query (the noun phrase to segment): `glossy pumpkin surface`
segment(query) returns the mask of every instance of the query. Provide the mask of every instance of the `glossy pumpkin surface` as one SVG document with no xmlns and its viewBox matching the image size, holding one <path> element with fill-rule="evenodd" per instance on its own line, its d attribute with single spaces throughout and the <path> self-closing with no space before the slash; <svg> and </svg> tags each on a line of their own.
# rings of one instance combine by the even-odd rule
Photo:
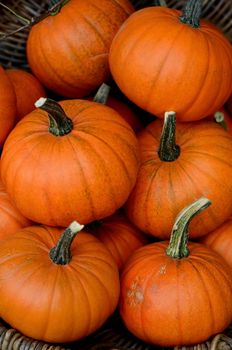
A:
<svg viewBox="0 0 232 350">
<path fill-rule="evenodd" d="M 12 83 L 5 72 L 5 71 L 0 65 L 0 147 L 2 147 L 7 136 L 14 126 L 16 117 L 16 98 Z"/>
<path fill-rule="evenodd" d="M 13 327 L 30 337 L 51 342 L 66 342 L 78 339 L 88 335 L 100 327 L 113 312 L 118 302 L 119 292 L 119 280 L 117 267 L 110 254 L 101 242 L 89 234 L 81 232 L 74 238 L 71 248 L 71 259 L 69 263 L 64 265 L 54 263 L 49 256 L 51 250 L 56 244 L 61 235 L 62 229 L 40 226 L 32 226 L 17 232 L 14 236 L 10 237 L 1 244 L 0 259 L 0 278 L 3 282 L 0 288 L 1 301 L 0 308 L 1 317 Z"/>
<path fill-rule="evenodd" d="M 109 49 L 113 38 L 123 22 L 134 10 L 129 0 L 69 0 L 62 8 L 58 14 L 46 18 L 37 24 L 33 26 L 29 34 L 27 45 L 27 56 L 30 67 L 34 73 L 47 88 L 62 96 L 78 98 L 86 96 L 95 89 L 109 77 L 109 68 L 108 59 Z"/>
<path fill-rule="evenodd" d="M 163 125 L 159 119 L 148 125 L 138 136 L 140 151 L 141 164 L 135 186 L 132 191 L 126 204 L 126 211 L 130 220 L 143 231 L 162 239 L 167 239 L 174 220 L 179 211 L 184 207 L 200 196 L 207 196 L 212 202 L 212 206 L 206 211 L 194 219 L 190 226 L 190 238 L 197 237 L 207 233 L 219 227 L 232 214 L 232 185 L 231 181 L 232 173 L 232 139 L 230 134 L 214 122 L 208 121 L 202 121 L 185 123 L 177 122 L 176 127 L 176 142 L 181 152 L 175 161 L 164 161 L 160 159 L 159 152 L 161 134 Z"/>
<path fill-rule="evenodd" d="M 53 226 L 61 226 L 66 227 L 71 221 L 76 219 L 83 224 L 98 220 L 112 214 L 125 203 L 135 183 L 139 164 L 138 143 L 132 128 L 112 109 L 100 104 L 83 100 L 69 100 L 60 103 L 68 117 L 71 118 L 72 130 L 64 136 L 55 136 L 49 129 L 48 113 L 39 108 L 28 115 L 19 122 L 9 136 L 3 150 L 1 165 L 2 179 L 7 191 L 19 210 L 25 216 L 33 221 Z"/>
<path fill-rule="evenodd" d="M 30 73 L 21 69 L 6 69 L 5 71 L 10 79 L 15 91 L 17 103 L 16 122 L 17 122 L 23 117 L 35 109 L 34 103 L 41 97 L 45 97 L 46 95 L 45 91 L 43 87 L 36 77 Z"/>
<path fill-rule="evenodd" d="M 179 121 L 189 121 L 198 120 L 211 114 L 225 103 L 232 91 L 232 48 L 230 43 L 216 27 L 203 20 L 200 21 L 199 28 L 195 28 L 180 21 L 181 11 L 163 7 L 149 7 L 136 12 L 127 19 L 116 35 L 111 46 L 109 59 L 111 72 L 117 84 L 124 94 L 137 105 L 162 119 L 166 110 L 176 111 Z"/>
<path fill-rule="evenodd" d="M 147 342 L 161 346 L 183 346 L 199 344 L 207 340 L 212 336 L 223 331 L 232 322 L 232 270 L 221 256 L 203 244 L 188 242 L 188 225 L 193 216 L 188 210 L 196 205 L 203 203 L 207 204 L 206 198 L 202 198 L 180 212 L 172 228 L 170 241 L 163 241 L 147 245 L 135 251 L 126 264 L 121 277 L 120 313 L 126 326 L 133 334 Z"/>
<path fill-rule="evenodd" d="M 99 239 L 105 245 L 112 255 L 117 264 L 120 271 L 129 257 L 135 250 L 141 247 L 147 243 L 147 239 L 138 228 L 131 223 L 123 213 L 117 212 L 111 216 L 104 219 L 94 225 L 89 229 L 91 233 Z"/>
</svg>

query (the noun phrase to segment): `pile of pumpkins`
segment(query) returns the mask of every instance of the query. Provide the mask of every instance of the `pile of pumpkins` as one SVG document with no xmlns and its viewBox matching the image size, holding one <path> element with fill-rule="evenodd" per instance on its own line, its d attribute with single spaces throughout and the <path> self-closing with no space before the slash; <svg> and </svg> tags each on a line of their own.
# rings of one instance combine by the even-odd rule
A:
<svg viewBox="0 0 232 350">
<path fill-rule="evenodd" d="M 64 0 L 59 10 L 43 19 L 31 28 L 27 43 L 27 55 L 30 71 L 0 68 L 0 119 L 1 171 L 0 198 L 0 317 L 13 327 L 29 337 L 55 343 L 72 342 L 88 336 L 101 327 L 118 306 L 123 322 L 129 331 L 145 342 L 163 346 L 175 346 L 197 344 L 226 329 L 232 321 L 232 199 L 232 142 L 231 129 L 232 97 L 232 48 L 230 43 L 214 25 L 200 19 L 202 0 L 188 0 L 182 12 L 162 6 L 148 7 L 135 12 L 129 0 Z M 110 96 L 107 84 L 111 78 L 125 96 L 124 102 Z M 137 116 L 125 102 L 126 98 L 141 109 Z M 154 120 L 146 124 L 142 110 L 154 115 Z"/>
</svg>

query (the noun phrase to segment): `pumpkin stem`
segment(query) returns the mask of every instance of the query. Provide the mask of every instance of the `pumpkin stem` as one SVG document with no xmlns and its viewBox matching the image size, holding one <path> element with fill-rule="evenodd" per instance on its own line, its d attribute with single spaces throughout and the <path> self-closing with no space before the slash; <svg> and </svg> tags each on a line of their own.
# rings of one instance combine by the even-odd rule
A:
<svg viewBox="0 0 232 350">
<path fill-rule="evenodd" d="M 79 224 L 79 223 L 75 221 L 70 224 L 70 225 L 63 233 L 56 246 L 51 249 L 49 254 L 52 261 L 56 264 L 65 265 L 69 263 L 71 259 L 71 244 L 74 238 L 77 234 L 77 233 L 83 229 L 84 225 Z"/>
<path fill-rule="evenodd" d="M 35 106 L 42 109 L 48 113 L 50 123 L 49 128 L 49 132 L 56 136 L 62 136 L 71 132 L 73 128 L 73 124 L 71 119 L 67 117 L 62 107 L 55 101 L 49 98 L 45 98 L 41 97 L 40 99 L 35 102 Z"/>
<path fill-rule="evenodd" d="M 181 22 L 182 22 L 189 25 L 194 28 L 199 28 L 200 26 L 200 20 L 202 9 L 202 0 L 188 0 L 186 4 L 184 6 L 182 10 L 182 15 L 179 17 Z"/>
<path fill-rule="evenodd" d="M 224 113 L 220 111 L 218 111 L 214 113 L 214 118 L 215 122 L 219 124 L 226 130 L 228 129 L 227 126 L 227 124 L 225 120 Z"/>
<path fill-rule="evenodd" d="M 94 97 L 93 102 L 101 103 L 102 104 L 106 104 L 108 99 L 111 87 L 108 85 L 104 83 L 99 87 L 99 88 L 95 96 Z"/>
<path fill-rule="evenodd" d="M 174 259 L 180 259 L 189 256 L 189 250 L 187 245 L 188 241 L 188 229 L 190 221 L 198 214 L 208 207 L 212 202 L 206 198 L 202 197 L 185 208 L 180 212 L 176 219 L 172 230 L 169 244 L 166 250 L 167 255 Z"/>
<path fill-rule="evenodd" d="M 159 148 L 158 152 L 159 158 L 163 161 L 167 161 L 169 162 L 174 161 L 179 157 L 180 153 L 180 148 L 175 142 L 175 134 L 176 120 L 176 116 L 175 112 L 165 112 L 163 128 L 161 136 Z"/>
</svg>

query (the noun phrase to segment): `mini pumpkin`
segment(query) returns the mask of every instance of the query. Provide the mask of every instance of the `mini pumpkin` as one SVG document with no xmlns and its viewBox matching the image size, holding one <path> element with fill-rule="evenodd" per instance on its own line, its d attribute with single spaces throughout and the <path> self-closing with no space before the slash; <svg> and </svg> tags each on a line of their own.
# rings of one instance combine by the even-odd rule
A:
<svg viewBox="0 0 232 350">
<path fill-rule="evenodd" d="M 30 31 L 27 43 L 27 56 L 30 67 L 37 78 L 41 81 L 44 86 L 62 96 L 79 98 L 86 96 L 94 90 L 109 77 L 109 68 L 108 59 L 109 49 L 113 38 L 120 27 L 125 20 L 134 10 L 132 5 L 129 0 L 72 0 L 65 1 L 60 11 L 46 18 L 34 25 Z"/>
<path fill-rule="evenodd" d="M 11 237 L 2 242 L 0 253 L 0 279 L 5 282 L 0 285 L 0 313 L 2 318 L 13 327 L 29 337 L 50 342 L 70 342 L 85 337 L 100 327 L 113 312 L 117 306 L 119 295 L 119 279 L 117 267 L 111 255 L 101 242 L 91 235 L 82 231 L 75 236 L 84 226 L 74 222 L 61 235 L 62 229 L 43 226 L 32 226 L 21 230 Z"/>
<path fill-rule="evenodd" d="M 57 103 L 49 99 L 41 98 L 37 104 L 38 108 L 23 118 L 16 126 L 7 139 L 3 150 L 1 162 L 1 170 L 2 180 L 7 191 L 21 213 L 32 221 L 52 226 L 61 226 L 65 227 L 76 218 L 84 224 L 101 219 L 112 214 L 125 203 L 135 183 L 139 165 L 138 144 L 137 139 L 132 129 L 116 111 L 103 105 L 85 100 L 68 100 Z"/>
<path fill-rule="evenodd" d="M 162 119 L 166 110 L 172 110 L 176 112 L 179 121 L 189 121 L 198 120 L 211 114 L 225 103 L 232 91 L 232 46 L 223 34 L 212 24 L 203 20 L 199 20 L 201 11 L 202 0 L 188 0 L 182 12 L 162 6 L 148 7 L 132 14 L 124 23 L 114 38 L 110 50 L 109 60 L 111 72 L 115 81 L 124 94 L 137 105 Z"/>
<path fill-rule="evenodd" d="M 198 243 L 188 242 L 188 224 L 191 218 L 209 205 L 209 200 L 201 198 L 184 209 L 177 217 L 172 229 L 170 242 L 166 241 L 158 242 L 144 246 L 133 253 L 126 264 L 121 277 L 120 314 L 127 328 L 135 335 L 146 342 L 166 347 L 194 345 L 204 342 L 212 336 L 225 330 L 232 321 L 232 270 L 221 256 L 205 245 Z"/>
</svg>

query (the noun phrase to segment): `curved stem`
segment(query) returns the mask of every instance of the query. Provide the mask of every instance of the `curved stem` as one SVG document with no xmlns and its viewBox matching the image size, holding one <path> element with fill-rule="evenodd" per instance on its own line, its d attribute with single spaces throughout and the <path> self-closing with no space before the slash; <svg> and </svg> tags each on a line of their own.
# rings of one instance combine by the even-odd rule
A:
<svg viewBox="0 0 232 350">
<path fill-rule="evenodd" d="M 108 99 L 111 87 L 108 85 L 104 83 L 99 87 L 99 88 L 95 96 L 94 97 L 93 102 L 101 103 L 102 104 L 106 104 Z"/>
<path fill-rule="evenodd" d="M 214 113 L 214 119 L 216 123 L 221 124 L 219 125 L 225 129 L 225 130 L 229 129 L 227 128 L 227 124 L 225 120 L 224 113 L 220 111 L 218 111 Z"/>
<path fill-rule="evenodd" d="M 174 161 L 179 157 L 180 153 L 180 148 L 177 144 L 176 146 L 175 138 L 176 116 L 175 112 L 166 112 L 164 118 L 163 130 L 162 131 L 160 142 L 158 153 L 159 157 L 162 161 Z"/>
<path fill-rule="evenodd" d="M 43 97 L 36 101 L 35 106 L 38 108 L 42 109 L 48 113 L 50 123 L 49 130 L 53 135 L 58 136 L 62 136 L 71 132 L 73 128 L 73 124 L 71 119 L 67 117 L 62 107 L 55 101 L 49 98 L 43 98 Z"/>
<path fill-rule="evenodd" d="M 84 225 L 81 225 L 75 221 L 70 224 L 70 225 L 63 233 L 61 237 L 56 246 L 51 249 L 49 254 L 52 261 L 56 264 L 65 265 L 69 263 L 71 259 L 71 244 L 74 238 L 77 234 L 77 233 L 83 229 Z"/>
<path fill-rule="evenodd" d="M 172 258 L 176 259 L 180 259 L 189 255 L 189 250 L 187 245 L 188 241 L 188 229 L 190 221 L 198 214 L 208 207 L 212 203 L 206 198 L 202 197 L 185 208 L 180 212 L 176 219 L 172 230 L 169 244 L 166 250 L 166 254 Z"/>
<path fill-rule="evenodd" d="M 203 0 L 188 0 L 182 10 L 182 14 L 180 17 L 181 22 L 182 22 L 189 25 L 194 28 L 199 28 L 200 26 L 200 20 L 202 9 L 202 4 Z"/>
</svg>

